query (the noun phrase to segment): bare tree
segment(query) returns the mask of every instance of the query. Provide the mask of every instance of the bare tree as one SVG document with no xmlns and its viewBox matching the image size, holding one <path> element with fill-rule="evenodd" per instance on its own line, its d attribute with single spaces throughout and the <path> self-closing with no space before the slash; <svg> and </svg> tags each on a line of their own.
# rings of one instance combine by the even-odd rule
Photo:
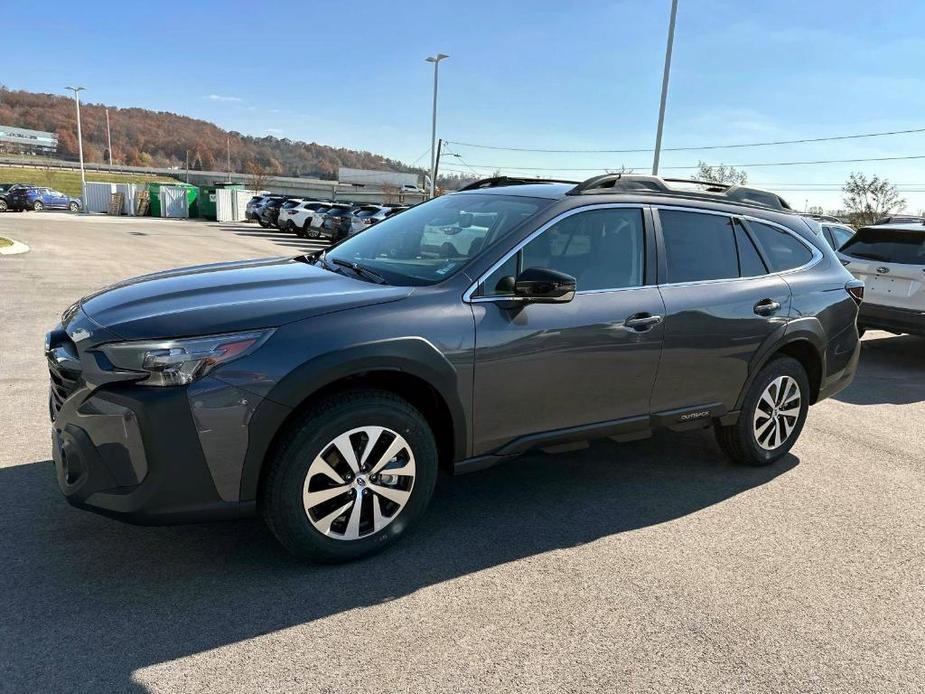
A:
<svg viewBox="0 0 925 694">
<path fill-rule="evenodd" d="M 730 165 L 726 165 L 721 163 L 717 165 L 709 165 L 703 161 L 699 161 L 697 172 L 694 177 L 697 180 L 727 184 L 744 185 L 747 181 L 747 173 Z"/>
<path fill-rule="evenodd" d="M 872 224 L 882 217 L 894 212 L 901 212 L 906 207 L 906 200 L 900 197 L 897 188 L 886 179 L 875 175 L 869 179 L 863 174 L 859 172 L 852 172 L 842 189 L 844 194 L 843 201 L 852 223 L 859 225 Z"/>
<path fill-rule="evenodd" d="M 253 161 L 248 161 L 245 165 L 245 173 L 247 177 L 249 187 L 256 193 L 265 190 L 270 173 L 267 169 L 258 163 Z"/>
<path fill-rule="evenodd" d="M 809 215 L 823 215 L 824 211 L 822 206 L 814 205 L 816 206 L 809 206 L 806 211 Z"/>
</svg>

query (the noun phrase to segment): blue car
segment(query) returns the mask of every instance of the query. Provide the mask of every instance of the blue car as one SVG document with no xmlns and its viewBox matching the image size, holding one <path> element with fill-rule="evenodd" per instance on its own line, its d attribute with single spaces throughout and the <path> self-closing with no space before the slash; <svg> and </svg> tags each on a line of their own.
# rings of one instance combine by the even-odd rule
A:
<svg viewBox="0 0 925 694">
<path fill-rule="evenodd" d="M 74 212 L 81 210 L 81 202 L 79 198 L 74 198 L 50 188 L 33 186 L 24 186 L 12 189 L 8 195 L 10 209 L 18 211 L 29 210 L 40 211 L 44 209 L 68 209 Z"/>
</svg>

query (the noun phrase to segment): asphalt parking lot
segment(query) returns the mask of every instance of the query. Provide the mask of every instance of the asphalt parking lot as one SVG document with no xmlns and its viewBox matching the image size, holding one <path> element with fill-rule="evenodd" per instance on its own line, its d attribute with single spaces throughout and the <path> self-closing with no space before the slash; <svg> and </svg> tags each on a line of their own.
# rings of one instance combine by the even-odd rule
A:
<svg viewBox="0 0 925 694">
<path fill-rule="evenodd" d="M 441 480 L 431 509 L 419 530 L 384 555 L 335 568 L 304 566 L 287 556 L 258 521 L 163 528 L 137 528 L 70 508 L 57 492 L 48 440 L 47 375 L 41 350 L 43 334 L 75 298 L 120 278 L 184 264 L 294 253 L 317 245 L 251 225 L 30 213 L 0 215 L 0 233 L 30 245 L 30 253 L 0 257 L 0 530 L 0 691 L 587 692 L 920 692 L 925 681 L 925 339 L 868 333 L 853 387 L 811 409 L 805 431 L 790 455 L 769 469 L 744 469 L 726 464 L 708 431 L 664 436 L 629 444 L 598 443 L 585 451 L 560 455 L 535 454 L 486 472 Z"/>
</svg>

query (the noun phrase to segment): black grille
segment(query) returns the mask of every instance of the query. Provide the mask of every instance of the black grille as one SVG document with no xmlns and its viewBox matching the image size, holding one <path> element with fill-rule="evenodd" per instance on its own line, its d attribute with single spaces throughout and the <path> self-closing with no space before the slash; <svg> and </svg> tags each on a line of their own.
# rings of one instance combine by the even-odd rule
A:
<svg viewBox="0 0 925 694">
<path fill-rule="evenodd" d="M 64 401 L 78 389 L 80 381 L 80 372 L 74 369 L 79 364 L 75 346 L 69 339 L 65 338 L 65 340 L 53 346 L 53 351 L 48 354 L 48 364 L 50 379 L 50 413 L 52 420 L 56 417 Z M 73 358 L 67 360 L 68 368 L 64 367 L 55 356 L 64 353 Z"/>
</svg>

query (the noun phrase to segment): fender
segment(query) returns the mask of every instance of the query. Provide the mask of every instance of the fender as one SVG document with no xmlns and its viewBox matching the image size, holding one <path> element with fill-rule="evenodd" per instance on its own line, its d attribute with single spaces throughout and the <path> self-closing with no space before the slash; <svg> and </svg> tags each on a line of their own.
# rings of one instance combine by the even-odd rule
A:
<svg viewBox="0 0 925 694">
<path fill-rule="evenodd" d="M 773 355 L 785 346 L 798 342 L 808 342 L 815 350 L 820 359 L 821 367 L 821 373 L 825 375 L 825 348 L 826 342 L 823 327 L 817 318 L 811 316 L 793 319 L 773 332 L 753 357 L 750 364 L 749 373 L 736 402 L 735 411 L 741 409 L 745 396 L 758 372 L 765 366 Z"/>
<path fill-rule="evenodd" d="M 395 371 L 412 375 L 426 382 L 437 391 L 448 407 L 454 430 L 454 460 L 467 456 L 468 429 L 464 407 L 459 397 L 458 375 L 455 367 L 432 343 L 420 337 L 403 337 L 365 343 L 319 355 L 296 368 L 270 390 L 266 398 L 256 410 L 249 426 L 251 432 L 241 480 L 241 500 L 248 500 L 256 497 L 260 473 L 266 453 L 279 429 L 298 406 L 314 393 L 331 384 L 346 378 L 373 371 Z"/>
</svg>

